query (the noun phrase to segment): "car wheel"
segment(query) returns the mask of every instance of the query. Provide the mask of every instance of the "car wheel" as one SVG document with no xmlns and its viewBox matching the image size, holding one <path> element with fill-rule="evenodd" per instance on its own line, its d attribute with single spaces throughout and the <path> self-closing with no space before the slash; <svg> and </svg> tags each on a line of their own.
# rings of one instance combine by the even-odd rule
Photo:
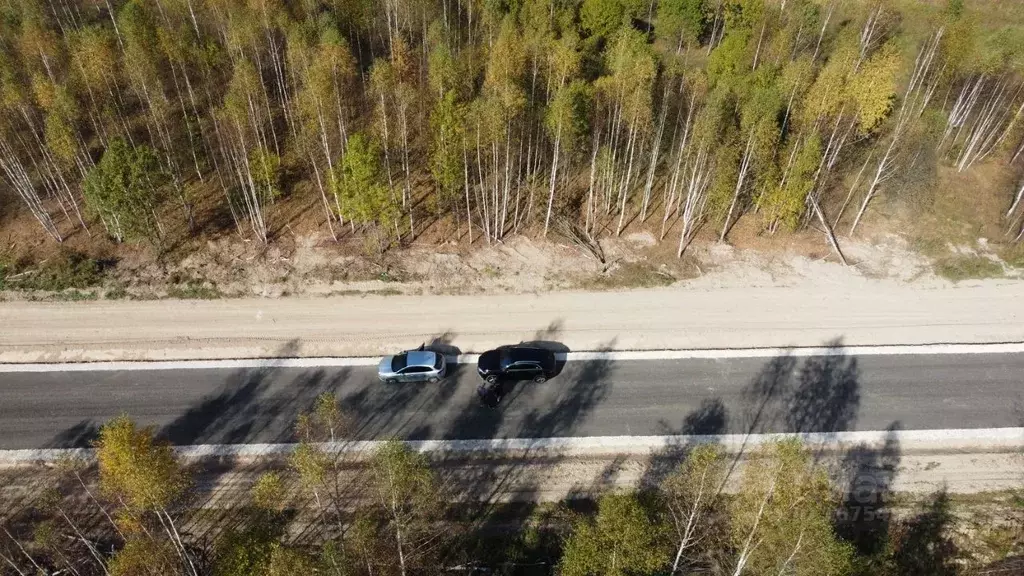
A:
<svg viewBox="0 0 1024 576">
<path fill-rule="evenodd" d="M 432 383 L 436 383 L 440 381 L 439 377 L 435 376 L 433 376 L 428 379 L 428 382 Z"/>
<path fill-rule="evenodd" d="M 391 378 L 389 378 L 385 380 L 385 383 L 390 384 L 395 384 L 397 383 L 397 379 Z"/>
<path fill-rule="evenodd" d="M 498 381 L 498 376 L 496 375 L 490 375 L 485 378 L 485 379 L 487 383 L 492 384 L 496 384 Z"/>
<path fill-rule="evenodd" d="M 546 382 L 547 378 L 545 375 L 538 375 L 533 378 L 533 382 L 538 383 L 538 384 Z"/>
</svg>

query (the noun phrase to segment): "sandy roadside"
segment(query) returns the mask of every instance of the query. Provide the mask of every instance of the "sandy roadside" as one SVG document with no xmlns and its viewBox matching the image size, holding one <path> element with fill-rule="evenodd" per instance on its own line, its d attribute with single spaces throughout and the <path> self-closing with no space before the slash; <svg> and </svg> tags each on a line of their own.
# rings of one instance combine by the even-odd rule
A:
<svg viewBox="0 0 1024 576">
<path fill-rule="evenodd" d="M 555 293 L 451 296 L 349 296 L 322 298 L 127 301 L 56 303 L 0 302 L 0 362 L 32 362 L 373 355 L 437 340 L 464 352 L 478 352 L 497 345 L 532 340 L 559 341 L 574 351 L 816 346 L 838 339 L 847 345 L 1015 342 L 1024 341 L 1021 306 L 1024 284 L 1009 280 L 977 282 L 950 287 L 921 286 L 897 281 L 864 279 L 855 283 L 834 284 L 815 282 L 773 287 L 680 287 L 622 292 L 559 292 Z"/>
</svg>

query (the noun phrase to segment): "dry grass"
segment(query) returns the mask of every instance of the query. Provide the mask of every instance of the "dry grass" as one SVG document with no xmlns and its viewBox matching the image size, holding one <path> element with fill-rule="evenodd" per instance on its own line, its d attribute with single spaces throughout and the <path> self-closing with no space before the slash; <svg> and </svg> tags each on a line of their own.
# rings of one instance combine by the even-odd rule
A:
<svg viewBox="0 0 1024 576">
<path fill-rule="evenodd" d="M 640 288 L 650 288 L 668 286 L 675 282 L 676 278 L 667 272 L 658 269 L 647 263 L 633 262 L 635 263 L 625 263 L 617 266 L 607 273 L 597 275 L 580 281 L 580 288 L 587 290 L 620 290 Z"/>
<path fill-rule="evenodd" d="M 937 260 L 935 264 L 935 274 L 955 282 L 970 279 L 998 278 L 1004 275 L 1004 269 L 1000 264 L 986 257 L 977 255 L 955 255 Z"/>
</svg>

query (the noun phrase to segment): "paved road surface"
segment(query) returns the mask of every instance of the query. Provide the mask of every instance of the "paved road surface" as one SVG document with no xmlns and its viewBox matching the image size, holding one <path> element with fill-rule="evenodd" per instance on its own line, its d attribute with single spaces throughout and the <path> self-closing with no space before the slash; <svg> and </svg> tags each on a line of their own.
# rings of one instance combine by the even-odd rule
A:
<svg viewBox="0 0 1024 576">
<path fill-rule="evenodd" d="M 568 362 L 559 376 L 544 384 L 523 383 L 510 387 L 496 410 L 481 406 L 474 392 L 479 381 L 473 366 L 459 366 L 447 381 L 433 385 L 385 385 L 376 381 L 374 368 L 203 370 L 0 374 L 0 449 L 85 446 L 99 424 L 123 410 L 142 423 L 156 426 L 176 444 L 289 442 L 295 417 L 323 391 L 334 391 L 356 414 L 361 438 L 396 436 L 412 439 L 690 434 L 795 431 L 881 430 L 893 426 L 912 429 L 1011 427 L 1024 425 L 1024 354 L 978 354 L 974 355 L 785 357 L 762 359 Z"/>
</svg>

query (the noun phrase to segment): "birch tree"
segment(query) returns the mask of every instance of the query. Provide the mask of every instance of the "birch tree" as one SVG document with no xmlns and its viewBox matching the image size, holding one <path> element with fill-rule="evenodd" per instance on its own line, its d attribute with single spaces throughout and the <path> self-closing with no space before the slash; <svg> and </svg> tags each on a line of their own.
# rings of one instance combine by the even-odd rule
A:
<svg viewBox="0 0 1024 576">
<path fill-rule="evenodd" d="M 233 180 L 235 185 L 225 191 L 230 209 L 241 234 L 241 219 L 247 220 L 249 229 L 258 241 L 266 244 L 270 233 L 265 212 L 279 191 L 274 185 L 279 161 L 268 138 L 267 128 L 270 123 L 267 112 L 259 103 L 259 93 L 261 82 L 256 68 L 248 60 L 240 60 L 235 65 L 233 75 L 224 98 L 224 103 L 218 118 L 221 153 L 224 158 L 224 168 L 230 172 L 226 179 Z"/>
<path fill-rule="evenodd" d="M 138 550 L 173 550 L 178 559 L 180 569 L 187 575 L 198 576 L 195 559 L 182 540 L 172 510 L 189 485 L 189 479 L 176 460 L 170 445 L 156 440 L 153 428 L 139 428 L 126 416 L 120 416 L 104 424 L 95 445 L 102 493 L 122 505 L 118 517 L 123 530 L 132 534 L 124 548 L 134 554 Z M 166 538 L 156 538 L 154 532 L 146 528 L 145 524 L 149 518 L 156 519 L 157 529 L 163 532 Z M 118 574 L 116 557 L 111 563 L 111 573 Z M 126 564 L 136 565 L 139 561 L 133 554 L 132 560 L 121 560 Z M 132 569 L 119 573 L 130 574 L 137 573 Z"/>
<path fill-rule="evenodd" d="M 564 545 L 562 557 L 558 565 L 558 572 L 564 576 L 625 576 L 631 574 L 652 574 L 666 566 L 670 559 L 665 546 L 663 527 L 650 517 L 634 493 L 602 495 L 598 503 L 598 511 L 594 519 L 580 518 L 574 523 L 572 531 Z"/>
<path fill-rule="evenodd" d="M 657 71 L 656 61 L 642 33 L 624 27 L 614 38 L 606 56 L 606 67 L 609 73 L 595 81 L 595 88 L 603 94 L 610 111 L 607 141 L 611 159 L 609 178 L 612 182 L 611 192 L 616 196 L 619 214 L 616 235 L 620 234 L 624 226 L 627 207 L 637 170 L 634 162 L 640 154 L 641 136 L 647 131 L 652 119 L 652 92 Z"/>
<path fill-rule="evenodd" d="M 437 541 L 441 536 L 431 524 L 441 510 L 441 498 L 436 480 L 423 455 L 412 451 L 399 441 L 390 439 L 382 445 L 375 454 L 372 461 L 373 490 L 377 505 L 386 517 L 387 540 L 392 544 L 400 575 L 405 576 L 415 570 L 418 563 L 429 551 L 431 543 Z"/>
<path fill-rule="evenodd" d="M 334 223 L 342 212 L 337 195 L 333 195 L 333 203 L 327 194 L 336 188 L 336 174 L 335 165 L 340 157 L 347 134 L 348 111 L 350 107 L 348 91 L 352 89 L 355 73 L 355 63 L 346 43 L 335 29 L 328 27 L 321 32 L 318 44 L 314 47 L 304 47 L 301 38 L 293 38 L 289 45 L 292 56 L 290 63 L 300 82 L 300 87 L 293 100 L 297 106 L 297 123 L 301 138 L 301 145 L 313 174 L 330 233 L 337 239 Z"/>
<path fill-rule="evenodd" d="M 385 247 L 383 236 L 393 227 L 397 230 L 398 221 L 401 215 L 399 201 L 388 185 L 380 159 L 381 148 L 377 142 L 358 132 L 350 134 L 346 143 L 346 153 L 342 162 L 338 167 L 339 172 L 334 178 L 334 193 L 341 208 L 341 215 L 354 224 L 376 225 L 375 232 L 378 244 L 378 252 L 382 253 Z"/>
<path fill-rule="evenodd" d="M 143 145 L 134 148 L 120 138 L 114 138 L 110 143 L 99 163 L 88 173 L 83 183 L 83 193 L 89 210 L 98 217 L 112 237 L 119 242 L 144 239 L 159 243 L 164 234 L 157 212 L 164 197 L 162 188 L 167 179 L 154 151 Z"/>
<path fill-rule="evenodd" d="M 702 445 L 693 449 L 678 469 L 669 476 L 661 487 L 674 531 L 675 550 L 672 557 L 671 574 L 684 573 L 693 562 L 696 551 L 703 547 L 712 547 L 721 543 L 709 541 L 717 536 L 716 532 L 722 529 L 723 501 L 720 490 L 726 472 L 724 459 L 719 449 L 713 445 Z"/>
<path fill-rule="evenodd" d="M 563 154 L 572 153 L 587 130 L 587 112 L 590 105 L 590 92 L 589 85 L 582 81 L 577 80 L 559 88 L 545 118 L 547 127 L 554 141 L 547 207 L 545 218 L 544 235 L 546 236 L 549 226 L 555 195 L 559 166 Z"/>
<path fill-rule="evenodd" d="M 166 95 L 163 81 L 159 70 L 164 63 L 159 52 L 157 28 L 150 6 L 138 0 L 129 0 L 117 13 L 117 28 L 119 32 L 123 71 L 134 94 L 145 110 L 146 127 L 152 147 L 160 152 L 165 172 L 169 175 L 185 221 L 191 231 L 194 227 L 194 207 L 186 195 L 178 154 L 179 148 L 175 146 L 171 125 L 168 119 L 172 109 Z"/>
<path fill-rule="evenodd" d="M 849 573 L 852 557 L 852 546 L 837 539 L 832 526 L 832 512 L 839 500 L 829 483 L 826 471 L 815 464 L 809 452 L 794 439 L 767 445 L 752 457 L 743 474 L 740 490 L 732 504 L 732 537 L 735 554 L 732 576 L 781 574 L 829 576 Z"/>
<path fill-rule="evenodd" d="M 881 155 L 878 165 L 851 226 L 849 234 L 853 235 L 870 202 L 877 194 L 881 185 L 894 175 L 896 157 L 904 138 L 911 128 L 913 123 L 920 115 L 928 99 L 927 83 L 929 75 L 933 73 L 934 59 L 943 31 L 940 27 L 919 50 L 908 85 L 904 91 L 887 147 Z M 869 131 L 889 115 L 895 95 L 895 71 L 898 64 L 898 54 L 893 48 L 879 50 L 865 66 L 862 74 L 858 74 L 851 89 L 859 110 L 859 124 L 862 131 Z"/>
</svg>

